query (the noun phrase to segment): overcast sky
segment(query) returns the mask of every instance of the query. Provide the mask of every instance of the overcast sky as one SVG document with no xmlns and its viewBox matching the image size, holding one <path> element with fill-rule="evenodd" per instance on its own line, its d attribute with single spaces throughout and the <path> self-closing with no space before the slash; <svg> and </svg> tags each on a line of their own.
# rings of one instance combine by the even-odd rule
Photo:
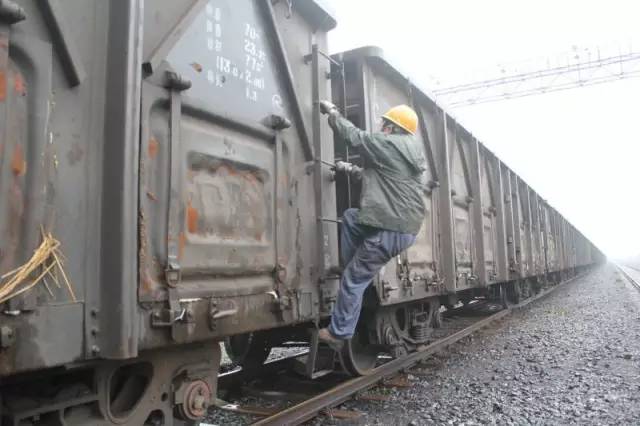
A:
<svg viewBox="0 0 640 426">
<path fill-rule="evenodd" d="M 452 113 L 469 130 L 524 179 L 610 257 L 640 256 L 640 77 L 600 85 L 524 98 L 453 109 Z M 336 12 L 338 23 L 330 38 L 332 53 L 366 45 L 377 45 L 420 85 L 428 88 L 434 84 L 433 76 L 446 80 L 465 74 L 481 76 L 477 71 L 496 68 L 498 64 L 551 56 L 578 48 L 597 46 L 638 46 L 633 50 L 640 51 L 640 1 L 469 0 L 430 1 L 426 0 L 327 0 Z"/>
</svg>

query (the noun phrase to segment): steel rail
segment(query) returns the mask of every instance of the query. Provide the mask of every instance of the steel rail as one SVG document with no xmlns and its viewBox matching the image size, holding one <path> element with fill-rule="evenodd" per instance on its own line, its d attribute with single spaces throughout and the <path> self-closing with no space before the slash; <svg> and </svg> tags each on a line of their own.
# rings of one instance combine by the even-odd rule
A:
<svg viewBox="0 0 640 426">
<path fill-rule="evenodd" d="M 299 404 L 279 412 L 271 416 L 258 421 L 252 424 L 261 426 L 272 425 L 297 425 L 312 418 L 327 408 L 335 406 L 345 401 L 355 394 L 374 385 L 389 376 L 414 365 L 423 359 L 453 344 L 498 320 L 526 306 L 534 301 L 539 300 L 568 283 L 586 274 L 580 274 L 541 292 L 517 305 L 510 306 L 455 333 L 426 346 L 404 357 L 393 360 L 377 367 L 368 375 L 350 379 L 327 391 L 311 398 Z"/>
<path fill-rule="evenodd" d="M 640 273 L 640 269 L 635 268 L 630 266 L 624 265 L 614 264 L 617 268 L 628 281 L 639 291 L 640 291 L 640 282 L 637 281 L 633 278 L 631 276 L 628 272 L 623 269 L 625 268 L 629 268 L 634 270 Z"/>
</svg>

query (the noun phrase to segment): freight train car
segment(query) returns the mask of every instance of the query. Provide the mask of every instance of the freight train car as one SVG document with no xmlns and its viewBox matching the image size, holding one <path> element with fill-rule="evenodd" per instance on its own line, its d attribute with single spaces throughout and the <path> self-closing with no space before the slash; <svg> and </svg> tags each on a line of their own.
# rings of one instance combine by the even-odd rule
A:
<svg viewBox="0 0 640 426">
<path fill-rule="evenodd" d="M 312 96 L 330 98 L 329 63 L 305 60 L 313 51 L 327 51 L 326 33 L 336 22 L 320 3 L 310 0 L 288 1 L 210 0 L 85 0 L 81 1 L 23 0 L 0 2 L 0 276 L 0 415 L 3 425 L 48 424 L 86 425 L 121 424 L 173 424 L 174 415 L 185 420 L 201 417 L 215 398 L 221 338 L 259 329 L 271 329 L 317 319 L 320 293 L 316 284 L 337 258 L 336 225 L 316 226 L 316 211 L 334 207 L 334 192 L 328 167 L 323 180 L 314 175 L 313 156 L 324 143 L 327 157 L 332 158 L 332 142 L 326 124 L 320 124 Z M 338 281 L 325 278 L 322 296 L 330 300 Z"/>
<path fill-rule="evenodd" d="M 327 321 L 336 297 L 340 214 L 349 206 L 358 207 L 359 185 L 331 172 L 335 159 L 359 162 L 358 152 L 349 152 L 342 141 L 334 139 L 319 110 L 319 100 L 332 97 L 350 119 L 366 130 L 376 130 L 381 112 L 398 103 L 412 104 L 420 116 L 419 137 L 429 163 L 423 181 L 427 215 L 416 244 L 387 265 L 368 291 L 357 333 L 340 355 L 345 368 L 353 374 L 366 374 L 374 367 L 381 349 L 398 357 L 428 341 L 443 308 L 483 297 L 510 304 L 544 286 L 572 275 L 600 260 L 599 251 L 474 137 L 386 60 L 379 49 L 360 49 L 330 58 L 325 34 L 336 24 L 322 3 L 312 0 L 190 0 L 120 1 L 3 0 L 0 4 L 0 219 L 0 417 L 3 425 L 169 425 L 200 418 L 215 398 L 222 339 L 232 359 L 248 369 L 260 366 L 272 347 L 287 341 L 309 341 L 312 350 L 300 372 L 312 376 L 335 366 L 320 364 L 315 329 Z"/>
</svg>

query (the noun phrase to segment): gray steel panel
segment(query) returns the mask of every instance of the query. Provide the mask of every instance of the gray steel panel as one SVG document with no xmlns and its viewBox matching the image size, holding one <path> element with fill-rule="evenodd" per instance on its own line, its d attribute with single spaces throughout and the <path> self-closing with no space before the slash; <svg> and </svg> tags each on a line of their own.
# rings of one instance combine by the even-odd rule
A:
<svg viewBox="0 0 640 426">
<path fill-rule="evenodd" d="M 147 157 L 151 150 L 163 159 L 165 147 L 152 147 L 148 140 L 140 141 L 141 74 L 145 58 L 154 56 L 173 61 L 178 72 L 190 73 L 196 87 L 182 100 L 183 160 L 193 165 L 195 151 L 222 155 L 230 139 L 238 139 L 236 157 L 269 173 L 266 212 L 272 218 L 264 233 L 283 235 L 263 250 L 263 262 L 255 262 L 261 256 L 244 252 L 245 260 L 258 264 L 261 275 L 236 276 L 227 263 L 233 250 L 206 255 L 193 247 L 185 264 L 195 269 L 205 264 L 217 277 L 194 276 L 184 294 L 192 298 L 207 297 L 193 303 L 197 330 L 186 339 L 199 340 L 293 322 L 299 297 L 309 318 L 309 292 L 318 301 L 317 286 L 310 279 L 315 257 L 313 223 L 314 187 L 300 149 L 299 124 L 281 133 L 282 154 L 274 154 L 273 132 L 262 120 L 272 114 L 292 116 L 291 96 L 274 97 L 285 83 L 279 62 L 252 82 L 255 89 L 265 88 L 254 105 L 241 102 L 245 87 L 228 74 L 228 92 L 209 89 L 208 73 L 197 71 L 208 65 L 208 38 L 205 34 L 187 34 L 200 13 L 218 4 L 238 11 L 227 35 L 234 62 L 247 64 L 244 41 L 246 12 L 254 15 L 258 28 L 268 28 L 263 11 L 267 2 L 253 1 L 241 9 L 232 1 L 196 2 L 87 1 L 78 3 L 50 1 L 24 1 L 26 20 L 14 26 L 11 36 L 11 67 L 24 78 L 25 96 L 16 97 L 8 120 L 19 118 L 15 126 L 4 126 L 14 141 L 26 144 L 21 156 L 0 156 L 0 172 L 15 178 L 1 178 L 0 206 L 23 209 L 4 215 L 5 221 L 18 220 L 9 233 L 4 225 L 2 243 L 16 242 L 0 256 L 0 272 L 5 272 L 23 263 L 39 242 L 41 225 L 61 241 L 66 260 L 65 268 L 80 302 L 69 305 L 67 293 L 54 287 L 54 300 L 40 287 L 2 307 L 18 311 L 18 316 L 1 318 L 19 332 L 28 325 L 38 337 L 37 345 L 51 347 L 51 354 L 40 362 L 43 367 L 84 358 L 127 358 L 137 356 L 139 347 L 160 347 L 170 343 L 166 328 L 148 328 L 151 313 L 168 309 L 166 302 L 137 304 L 145 284 L 138 286 L 138 249 L 148 241 L 139 226 L 138 204 L 153 204 L 152 191 L 138 193 L 138 170 L 149 180 Z M 312 123 L 311 70 L 303 57 L 311 52 L 311 38 L 326 52 L 326 29 L 332 26 L 332 18 L 310 0 L 296 2 L 290 15 L 285 1 L 275 5 L 275 22 L 282 32 L 282 48 L 290 67 L 290 82 L 299 94 L 301 122 Z M 0 351 L 3 374 L 39 367 L 31 360 L 14 356 L 35 343 L 23 338 L 11 348 Z M 237 296 L 238 318 L 220 320 L 219 328 L 208 325 L 213 293 L 227 300 Z M 168 115 L 166 88 L 158 86 L 151 116 L 160 134 L 168 134 L 166 123 Z M 150 239 L 159 248 L 166 233 L 156 220 Z M 266 30 L 263 37 L 270 61 L 275 57 L 272 32 Z M 325 208 L 335 205 L 332 182 L 326 181 Z M 329 238 L 330 263 L 337 259 L 335 230 Z M 70 330 L 68 339 L 59 339 L 48 327 Z M 168 170 L 157 167 L 152 178 L 162 183 Z M 327 80 L 318 83 L 321 97 L 329 97 Z M 196 193 L 195 183 L 188 183 L 183 194 Z M 167 201 L 160 184 L 156 204 Z M 274 287 L 274 277 L 286 281 L 286 288 Z M 328 155 L 332 156 L 330 140 L 323 136 Z M 149 257 L 150 264 L 161 264 L 163 257 Z M 146 74 L 157 71 L 156 64 L 144 67 Z M 267 292 L 275 288 L 282 292 L 275 298 Z M 321 75 L 329 70 L 328 62 L 320 66 Z M 236 115 L 229 114 L 232 98 Z M 163 277 L 153 277 L 164 288 Z M 48 307 L 56 303 L 56 314 Z M 188 217 L 182 216 L 185 230 Z M 24 202 L 15 203 L 18 194 Z"/>
<path fill-rule="evenodd" d="M 505 195 L 507 191 L 505 188 L 505 182 L 503 178 L 502 163 L 496 156 L 493 161 L 495 173 L 494 179 L 496 191 L 496 221 L 497 259 L 498 281 L 505 281 L 509 279 L 509 258 L 510 254 L 509 250 L 510 246 L 508 243 L 508 215 L 510 211 Z"/>
<path fill-rule="evenodd" d="M 99 355 L 109 358 L 128 358 L 138 355 L 138 342 L 137 299 L 136 294 L 138 241 L 137 237 L 138 199 L 138 160 L 142 53 L 141 0 L 124 0 L 117 3 L 110 3 L 107 67 L 108 71 L 106 84 L 108 88 L 105 103 L 103 160 L 104 164 L 102 204 L 108 211 L 103 216 L 102 226 L 100 310 L 102 314 L 100 324 L 102 338 L 98 339 Z"/>
<path fill-rule="evenodd" d="M 485 236 L 485 221 L 482 191 L 483 186 L 482 175 L 482 171 L 484 167 L 480 155 L 480 145 L 476 138 L 472 138 L 470 142 L 470 159 L 469 163 L 470 169 L 470 177 L 473 197 L 472 212 L 472 220 L 474 232 L 474 265 L 473 272 L 478 278 L 478 285 L 486 286 L 488 281 L 486 259 L 485 247 L 492 246 L 491 238 L 492 238 L 491 232 Z M 485 239 L 490 239 L 486 243 Z"/>
<path fill-rule="evenodd" d="M 305 57 L 311 53 L 312 39 L 306 35 L 317 29 L 294 7 L 290 16 L 285 2 L 272 6 L 265 1 L 252 1 L 240 9 L 230 0 L 210 0 L 181 23 L 180 33 L 146 79 L 143 92 L 140 206 L 141 261 L 139 299 L 148 303 L 168 300 L 179 310 L 186 309 L 194 323 L 167 325 L 186 342 L 300 322 L 298 303 L 309 303 L 302 293 L 318 293 L 320 241 L 326 249 L 326 268 L 337 263 L 337 226 L 330 224 L 324 238 L 317 235 L 315 208 L 319 203 L 326 212 L 335 207 L 334 189 L 326 168 L 316 184 L 309 160 L 312 117 L 320 113 L 313 108 L 312 87 L 316 81 L 317 97 L 328 98 L 328 80 L 317 77 Z M 165 271 L 168 257 L 166 241 L 177 242 L 176 268 L 180 274 L 174 291 L 167 291 Z M 165 72 L 176 73 L 181 80 L 190 82 L 180 94 L 180 112 L 175 119 L 169 119 L 176 110 L 169 101 L 174 95 Z M 230 303 L 235 313 L 209 327 L 208 303 Z M 313 134 L 328 158 L 334 157 L 327 124 L 323 121 Z M 162 346 L 162 328 L 145 329 L 144 347 Z M 168 227 L 168 205 L 176 205 L 176 224 Z M 330 299 L 338 283 L 329 279 L 322 287 Z M 326 49 L 326 35 L 318 31 L 314 38 L 320 49 Z M 330 70 L 328 61 L 318 63 L 318 76 L 323 76 Z M 275 120 L 292 122 L 291 128 L 272 129 Z M 156 304 L 154 314 L 164 315 L 163 304 Z M 178 163 L 174 165 L 170 154 L 173 146 Z M 178 186 L 169 192 L 170 177 Z M 180 139 L 172 136 L 178 128 Z M 322 184 L 322 194 L 315 191 Z"/>
<path fill-rule="evenodd" d="M 481 228 L 483 243 L 483 250 L 485 259 L 484 264 L 485 275 L 487 282 L 493 282 L 497 281 L 499 274 L 499 269 L 498 264 L 499 258 L 498 254 L 500 241 L 499 230 L 498 232 L 499 220 L 497 206 L 500 191 L 495 177 L 500 175 L 496 168 L 493 154 L 480 145 L 479 149 L 480 189 L 482 208 L 482 219 Z"/>
</svg>

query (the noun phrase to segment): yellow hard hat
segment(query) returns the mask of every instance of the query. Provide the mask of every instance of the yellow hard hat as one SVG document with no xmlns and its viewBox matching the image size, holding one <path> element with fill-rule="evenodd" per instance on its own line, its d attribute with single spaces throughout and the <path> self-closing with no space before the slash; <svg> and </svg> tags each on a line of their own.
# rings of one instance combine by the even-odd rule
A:
<svg viewBox="0 0 640 426">
<path fill-rule="evenodd" d="M 415 135 L 418 125 L 418 119 L 417 115 L 413 109 L 406 105 L 398 105 L 388 110 L 382 117 L 410 133 L 410 134 Z"/>
</svg>

